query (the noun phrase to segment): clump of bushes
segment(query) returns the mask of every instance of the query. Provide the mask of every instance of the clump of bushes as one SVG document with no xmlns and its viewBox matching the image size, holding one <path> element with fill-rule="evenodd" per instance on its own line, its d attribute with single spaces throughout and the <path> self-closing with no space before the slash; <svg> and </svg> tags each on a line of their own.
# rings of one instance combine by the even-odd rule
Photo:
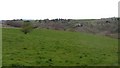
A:
<svg viewBox="0 0 120 68">
<path fill-rule="evenodd" d="M 31 32 L 33 28 L 31 23 L 29 22 L 24 22 L 22 26 L 22 30 L 21 31 L 25 34 L 30 33 Z"/>
</svg>

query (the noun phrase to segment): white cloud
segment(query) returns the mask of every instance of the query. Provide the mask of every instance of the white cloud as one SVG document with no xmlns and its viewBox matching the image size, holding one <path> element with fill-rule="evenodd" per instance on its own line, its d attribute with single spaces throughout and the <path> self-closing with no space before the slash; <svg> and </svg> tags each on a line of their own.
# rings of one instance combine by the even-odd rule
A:
<svg viewBox="0 0 120 68">
<path fill-rule="evenodd" d="M 1 7 L 0 13 L 0 17 L 1 21 L 3 19 L 16 19 L 14 18 L 19 19 L 19 18 L 26 19 L 40 19 L 51 18 L 49 19 L 54 18 L 66 18 L 79 19 L 94 18 L 111 17 L 115 17 L 113 16 L 117 17 L 118 15 L 118 1 L 120 0 L 0 0 L 0 9 Z"/>
</svg>

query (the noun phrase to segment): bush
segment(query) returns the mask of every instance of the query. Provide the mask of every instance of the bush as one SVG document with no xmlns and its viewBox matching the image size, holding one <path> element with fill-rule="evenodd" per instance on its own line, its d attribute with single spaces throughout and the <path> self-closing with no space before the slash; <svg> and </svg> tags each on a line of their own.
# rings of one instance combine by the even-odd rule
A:
<svg viewBox="0 0 120 68">
<path fill-rule="evenodd" d="M 33 27 L 32 29 L 32 24 L 29 22 L 24 22 L 22 26 L 22 31 L 25 35 L 26 34 L 32 31 Z"/>
</svg>

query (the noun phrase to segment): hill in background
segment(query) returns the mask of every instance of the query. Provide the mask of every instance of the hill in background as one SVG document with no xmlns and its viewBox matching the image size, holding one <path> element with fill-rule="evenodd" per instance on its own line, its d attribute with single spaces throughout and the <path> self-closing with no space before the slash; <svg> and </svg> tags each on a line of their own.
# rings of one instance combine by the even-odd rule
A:
<svg viewBox="0 0 120 68">
<path fill-rule="evenodd" d="M 49 29 L 60 30 L 67 31 L 80 32 L 84 32 L 88 33 L 97 34 L 103 35 L 115 38 L 119 38 L 118 35 L 120 32 L 119 27 L 118 27 L 120 22 L 120 18 L 112 17 L 114 18 L 109 18 L 93 19 L 76 19 L 78 20 L 72 19 L 56 19 L 48 20 L 50 19 L 38 20 L 25 20 L 21 19 L 7 20 L 2 20 L 2 23 L 3 27 L 11 27 L 15 28 L 13 27 L 19 28 L 21 27 L 23 22 L 31 22 L 34 28 L 44 28 Z"/>
</svg>

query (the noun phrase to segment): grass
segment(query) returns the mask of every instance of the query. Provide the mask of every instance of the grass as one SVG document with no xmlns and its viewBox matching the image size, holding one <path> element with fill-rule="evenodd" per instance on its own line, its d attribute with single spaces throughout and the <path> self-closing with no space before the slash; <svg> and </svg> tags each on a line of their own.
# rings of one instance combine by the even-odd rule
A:
<svg viewBox="0 0 120 68">
<path fill-rule="evenodd" d="M 114 66 L 118 65 L 118 40 L 116 39 L 110 38 L 108 37 L 95 35 L 83 33 L 73 32 L 58 31 L 54 30 L 40 29 L 36 29 L 31 32 L 31 33 L 24 35 L 26 34 L 22 33 L 19 29 L 15 29 L 5 28 L 3 30 L 2 28 L 3 52 L 3 66 L 95 66 L 93 65 L 98 66 L 103 65 L 101 66 L 116 65 Z"/>
<path fill-rule="evenodd" d="M 2 67 L 2 28 L 0 28 L 0 67 Z"/>
</svg>

